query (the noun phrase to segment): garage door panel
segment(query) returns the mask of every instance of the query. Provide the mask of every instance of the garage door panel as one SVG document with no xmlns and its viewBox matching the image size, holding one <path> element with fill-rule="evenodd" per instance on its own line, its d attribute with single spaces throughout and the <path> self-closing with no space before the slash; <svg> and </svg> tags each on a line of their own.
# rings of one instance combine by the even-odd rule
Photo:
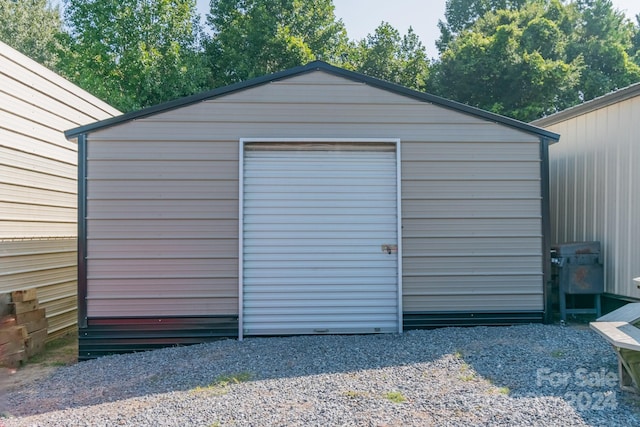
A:
<svg viewBox="0 0 640 427">
<path fill-rule="evenodd" d="M 390 221 L 395 221 L 396 216 L 383 214 L 377 215 L 362 216 L 359 223 L 355 224 L 349 221 L 354 215 L 333 215 L 334 222 L 326 216 L 321 217 L 309 216 L 300 216 L 296 218 L 291 218 L 291 221 L 284 221 L 276 216 L 271 217 L 263 213 L 262 215 L 252 217 L 249 215 L 245 215 L 245 221 L 249 220 L 250 223 L 245 226 L 245 231 L 260 230 L 268 229 L 277 231 L 298 230 L 316 230 L 339 231 L 339 229 L 362 230 L 369 231 L 377 233 L 380 229 L 385 229 L 392 232 L 395 228 L 388 225 Z"/>
<path fill-rule="evenodd" d="M 261 295 L 261 299 L 254 299 L 245 306 L 257 309 L 274 308 L 283 310 L 283 313 L 289 313 L 289 308 L 305 308 L 304 313 L 308 312 L 312 309 L 330 312 L 332 310 L 343 312 L 355 311 L 376 312 L 389 312 L 396 313 L 396 310 L 387 303 L 388 299 L 396 297 L 394 292 L 382 292 L 368 291 L 366 299 L 361 299 L 363 292 L 343 292 L 342 297 L 335 296 L 331 297 L 327 297 L 327 291 L 321 291 L 316 293 L 309 292 L 309 297 L 301 298 L 287 298 L 283 295 L 269 293 L 265 295 Z"/>
<path fill-rule="evenodd" d="M 306 277 L 302 280 L 296 277 L 291 278 L 281 277 L 276 278 L 260 276 L 252 278 L 251 283 L 255 285 L 274 287 L 277 292 L 278 287 L 293 284 L 297 286 L 326 286 L 329 293 L 332 285 L 340 285 L 344 283 L 344 278 L 338 277 L 328 277 L 324 276 L 314 277 Z M 368 276 L 364 274 L 349 278 L 349 284 L 352 285 L 372 286 L 381 284 L 386 286 L 392 276 Z M 245 289 L 249 289 L 250 285 L 245 284 Z M 368 289 L 359 289 L 365 291 Z"/>
<path fill-rule="evenodd" d="M 249 268 L 245 268 L 244 279 L 263 278 L 279 279 L 296 278 L 303 278 L 308 280 L 309 277 L 317 276 L 319 279 L 328 281 L 332 279 L 339 279 L 365 277 L 374 277 L 382 275 L 382 277 L 394 278 L 397 276 L 390 274 L 382 274 L 387 272 L 387 268 L 370 268 L 366 269 L 354 268 L 335 269 L 325 268 L 319 268 L 315 269 L 309 268 L 300 268 L 296 269 L 292 268 L 284 269 L 273 268 L 267 269 Z M 245 279 L 245 283 L 250 282 Z"/>
<path fill-rule="evenodd" d="M 313 150 L 271 151 L 256 144 L 244 153 L 243 179 L 243 331 L 249 335 L 272 334 L 393 332 L 398 330 L 398 254 L 383 252 L 382 245 L 396 245 L 398 240 L 396 150 L 370 151 L 366 149 L 349 151 Z"/>
<path fill-rule="evenodd" d="M 385 262 L 390 261 L 386 253 L 377 253 L 372 256 L 371 251 L 363 251 L 345 252 L 347 251 L 321 253 L 313 252 L 309 249 L 305 252 L 292 252 L 290 248 L 287 252 L 283 251 L 275 253 L 271 251 L 265 246 L 263 252 L 258 252 L 246 253 L 244 257 L 245 267 L 249 262 L 256 261 L 273 261 L 277 262 L 282 261 L 283 256 L 286 256 L 288 262 L 312 262 L 323 261 L 339 262 L 362 261 L 369 261 L 373 258 L 378 262 Z M 350 261 L 345 261 L 346 255 Z"/>
</svg>

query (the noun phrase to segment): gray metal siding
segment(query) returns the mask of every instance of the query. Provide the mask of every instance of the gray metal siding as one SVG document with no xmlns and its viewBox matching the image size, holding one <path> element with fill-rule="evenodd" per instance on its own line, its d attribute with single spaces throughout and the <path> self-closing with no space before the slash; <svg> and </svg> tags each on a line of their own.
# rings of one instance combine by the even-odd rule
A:
<svg viewBox="0 0 640 427">
<path fill-rule="evenodd" d="M 487 151 L 484 144 L 465 144 L 463 149 L 456 149 L 454 144 L 408 143 L 404 145 L 403 182 L 405 311 L 462 311 L 543 310 L 542 242 L 539 141 L 531 141 L 514 144 L 493 144 L 494 150 Z"/>
<path fill-rule="evenodd" d="M 636 96 L 612 103 L 606 102 L 607 98 L 618 99 L 615 92 L 598 100 L 602 108 L 588 109 L 585 103 L 584 112 L 575 116 L 571 115 L 558 122 L 551 122 L 547 127 L 562 134 L 562 141 L 550 147 L 550 162 L 552 237 L 554 243 L 598 240 L 602 245 L 602 253 L 605 269 L 605 288 L 607 292 L 627 297 L 640 298 L 640 292 L 631 280 L 640 275 L 640 220 L 640 194 L 638 186 L 640 182 L 640 149 L 638 144 L 637 123 L 640 116 L 640 97 Z"/>
<path fill-rule="evenodd" d="M 89 317 L 170 316 L 195 316 L 237 313 L 238 260 L 237 220 L 238 216 L 237 143 L 186 143 L 183 150 L 179 141 L 168 144 L 141 141 L 140 146 L 134 141 L 112 147 L 110 142 L 88 140 L 87 185 L 87 257 L 88 279 L 87 308 Z"/>
<path fill-rule="evenodd" d="M 403 280 L 410 284 L 404 295 L 404 311 L 430 311 L 543 310 L 540 154 L 540 137 L 489 121 L 324 73 L 312 72 L 93 132 L 88 135 L 89 208 L 89 293 L 112 292 L 105 288 L 130 283 L 141 291 L 135 305 L 124 308 L 117 299 L 102 299 L 99 307 L 90 302 L 89 316 L 130 315 L 160 312 L 172 307 L 184 307 L 183 315 L 198 314 L 174 298 L 186 277 L 185 257 L 192 257 L 193 251 L 162 245 L 162 271 L 154 273 L 144 266 L 148 259 L 157 266 L 158 254 L 146 252 L 156 241 L 213 241 L 237 243 L 238 213 L 231 210 L 238 197 L 238 141 L 243 138 L 399 138 L 403 147 L 402 174 L 404 269 Z M 216 255 L 214 243 L 200 253 L 201 264 L 194 266 L 204 279 L 211 278 L 212 290 L 222 278 L 225 286 L 239 277 L 226 272 L 238 254 Z M 174 299 L 145 298 L 144 283 L 163 278 L 174 264 L 180 272 L 168 281 L 159 282 Z M 238 296 L 236 290 L 231 299 L 217 298 L 216 314 L 238 314 L 225 311 Z M 123 243 L 119 254 L 105 255 L 107 242 L 113 239 Z M 196 292 L 187 289 L 179 298 L 190 299 Z M 208 267 L 226 277 L 208 277 Z M 110 167 L 127 179 L 109 175 Z M 194 211 L 180 209 L 184 202 Z"/>
</svg>

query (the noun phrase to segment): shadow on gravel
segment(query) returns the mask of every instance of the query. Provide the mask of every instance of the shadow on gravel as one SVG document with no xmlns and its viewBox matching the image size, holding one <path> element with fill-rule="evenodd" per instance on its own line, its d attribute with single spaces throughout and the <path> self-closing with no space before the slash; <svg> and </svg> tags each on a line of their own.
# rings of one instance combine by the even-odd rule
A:
<svg viewBox="0 0 640 427">
<path fill-rule="evenodd" d="M 225 382 L 238 382 L 379 370 L 385 376 L 390 368 L 418 365 L 427 382 L 434 364 L 447 360 L 458 361 L 443 368 L 457 370 L 444 374 L 440 368 L 434 370 L 439 375 L 450 375 L 462 381 L 460 365 L 468 365 L 468 381 L 477 376 L 483 377 L 511 397 L 556 396 L 580 405 L 583 398 L 585 410 L 593 410 L 597 399 L 613 392 L 614 404 L 635 405 L 638 401 L 621 394 L 617 387 L 617 367 L 613 351 L 589 330 L 555 326 L 523 325 L 510 327 L 447 328 L 407 332 L 402 335 L 303 336 L 280 338 L 251 338 L 243 341 L 227 340 L 193 346 L 168 348 L 143 353 L 109 356 L 58 369 L 52 376 L 32 386 L 14 391 L 8 398 L 8 411 L 15 416 L 32 415 L 61 409 L 85 406 L 176 391 L 197 390 Z M 581 375 L 604 375 L 603 383 L 580 383 Z M 603 400 L 604 410 L 609 402 Z"/>
</svg>

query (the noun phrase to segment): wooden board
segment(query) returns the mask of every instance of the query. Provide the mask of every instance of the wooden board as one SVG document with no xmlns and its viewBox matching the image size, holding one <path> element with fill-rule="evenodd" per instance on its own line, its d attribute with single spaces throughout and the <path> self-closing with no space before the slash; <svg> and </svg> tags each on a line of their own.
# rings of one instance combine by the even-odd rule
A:
<svg viewBox="0 0 640 427">
<path fill-rule="evenodd" d="M 640 317 L 640 303 L 633 303 L 622 307 L 602 317 L 598 318 L 596 322 L 591 322 L 589 327 L 599 334 L 611 344 L 612 344 L 617 354 L 619 363 L 619 375 L 620 385 L 623 390 L 628 390 L 640 393 L 640 329 L 633 325 Z"/>
<path fill-rule="evenodd" d="M 22 326 L 9 326 L 11 327 L 1 328 L 0 331 L 0 344 L 5 344 L 11 342 L 24 342 L 28 337 L 27 327 Z"/>
<path fill-rule="evenodd" d="M 36 331 L 44 329 L 46 330 L 48 327 L 48 322 L 46 318 L 42 318 L 40 319 L 35 321 L 24 323 L 20 326 L 24 326 L 27 330 L 28 333 L 30 334 Z"/>
<path fill-rule="evenodd" d="M 37 292 L 35 288 L 32 289 L 15 291 L 11 292 L 12 302 L 23 302 L 32 301 L 37 299 Z"/>
<path fill-rule="evenodd" d="M 4 366 L 10 368 L 16 368 L 20 366 L 27 358 L 25 350 L 23 349 L 10 354 L 6 354 L 0 357 L 0 366 Z"/>
<path fill-rule="evenodd" d="M 20 302 L 16 302 L 9 304 L 12 308 L 14 314 L 20 314 L 32 311 L 38 309 L 39 305 L 37 300 L 30 300 L 32 301 Z"/>
<path fill-rule="evenodd" d="M 15 316 L 17 324 L 25 324 L 30 322 L 37 321 L 41 319 L 46 317 L 45 308 L 39 308 L 35 310 L 22 313 L 17 313 Z"/>
<path fill-rule="evenodd" d="M 42 329 L 29 335 L 29 336 L 25 343 L 25 349 L 27 358 L 30 358 L 41 352 L 44 349 L 47 336 L 47 329 Z"/>
</svg>

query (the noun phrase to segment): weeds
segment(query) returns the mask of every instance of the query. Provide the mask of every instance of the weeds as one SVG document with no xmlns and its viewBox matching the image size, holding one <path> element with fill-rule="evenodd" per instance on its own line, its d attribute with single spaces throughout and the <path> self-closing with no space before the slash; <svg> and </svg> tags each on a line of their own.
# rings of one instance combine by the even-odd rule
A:
<svg viewBox="0 0 640 427">
<path fill-rule="evenodd" d="M 476 378 L 476 374 L 467 363 L 463 363 L 460 368 L 460 374 L 459 379 L 466 382 L 474 380 Z"/>
<path fill-rule="evenodd" d="M 507 387 L 499 387 L 494 390 L 499 394 L 505 395 L 509 395 L 510 391 L 511 390 Z"/>
<path fill-rule="evenodd" d="M 391 391 L 393 392 L 387 392 L 384 397 L 394 403 L 403 403 L 407 400 L 405 396 L 400 392 L 396 391 Z"/>
<path fill-rule="evenodd" d="M 191 390 L 194 393 L 207 393 L 217 395 L 223 395 L 229 393 L 229 386 L 233 384 L 238 384 L 249 381 L 254 377 L 250 372 L 241 372 L 239 373 L 222 375 L 216 378 L 216 380 L 207 386 L 198 386 Z"/>
</svg>

